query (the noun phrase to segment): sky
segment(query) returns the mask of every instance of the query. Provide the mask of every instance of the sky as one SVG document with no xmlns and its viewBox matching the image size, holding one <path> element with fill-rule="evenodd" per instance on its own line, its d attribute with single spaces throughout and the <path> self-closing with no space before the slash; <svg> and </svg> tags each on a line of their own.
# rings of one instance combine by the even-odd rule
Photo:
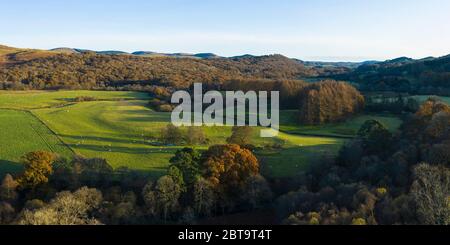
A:
<svg viewBox="0 0 450 245">
<path fill-rule="evenodd" d="M 384 60 L 404 56 L 415 58 L 450 55 L 450 1 L 446 0 L 191 0 L 32 0 L 0 0 L 0 44 L 17 47 L 28 48 L 49 49 L 57 47 L 68 47 L 98 50 L 121 50 L 130 52 L 139 50 L 174 53 L 172 52 L 195 53 L 211 52 L 222 56 L 278 54 L 305 60 L 334 61 Z"/>
</svg>

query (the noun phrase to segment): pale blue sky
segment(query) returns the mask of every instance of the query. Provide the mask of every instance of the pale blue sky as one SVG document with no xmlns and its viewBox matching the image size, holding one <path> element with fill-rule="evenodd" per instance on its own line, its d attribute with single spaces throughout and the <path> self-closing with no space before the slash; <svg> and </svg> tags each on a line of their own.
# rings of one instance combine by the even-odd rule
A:
<svg viewBox="0 0 450 245">
<path fill-rule="evenodd" d="M 347 60 L 352 61 L 372 59 L 388 59 L 401 56 L 407 56 L 417 58 L 450 54 L 450 1 L 446 0 L 192 0 L 34 0 L 0 0 L 0 43 L 12 46 L 48 49 L 63 46 L 99 50 L 122 50 L 126 51 L 145 50 L 161 52 L 185 52 L 189 53 L 212 52 L 225 56 L 232 56 L 250 53 L 255 55 L 279 53 L 294 58 L 309 60 Z"/>
</svg>

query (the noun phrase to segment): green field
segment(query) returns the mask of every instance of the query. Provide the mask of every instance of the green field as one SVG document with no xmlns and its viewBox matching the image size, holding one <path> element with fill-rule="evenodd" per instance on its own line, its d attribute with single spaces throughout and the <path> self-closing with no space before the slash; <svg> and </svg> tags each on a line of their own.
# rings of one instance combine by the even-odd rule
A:
<svg viewBox="0 0 450 245">
<path fill-rule="evenodd" d="M 300 125 L 297 123 L 298 119 L 298 112 L 294 110 L 289 111 L 282 111 L 280 117 L 281 131 L 291 134 L 312 135 L 317 136 L 350 138 L 355 136 L 357 132 L 363 123 L 368 120 L 377 120 L 384 124 L 387 128 L 393 132 L 397 130 L 400 126 L 402 122 L 397 116 L 391 115 L 360 115 L 349 119 L 345 122 L 333 124 L 329 124 L 316 126 Z"/>
<path fill-rule="evenodd" d="M 0 116 L 1 134 L 0 141 L 0 168 L 1 172 L 14 172 L 21 169 L 20 161 L 20 157 L 24 154 L 31 151 L 44 150 L 58 153 L 63 156 L 67 157 L 71 157 L 73 154 L 70 149 L 64 145 L 60 139 L 53 134 L 44 124 L 30 113 L 25 111 L 5 110 L 0 110 Z"/>
<path fill-rule="evenodd" d="M 14 172 L 20 169 L 20 157 L 29 151 L 42 150 L 52 151 L 69 158 L 75 153 L 88 157 L 96 157 L 105 158 L 114 168 L 123 167 L 142 171 L 153 177 L 158 177 L 165 173 L 168 163 L 174 152 L 185 146 L 155 146 L 153 142 L 170 120 L 170 113 L 156 112 L 147 107 L 149 97 L 145 93 L 125 92 L 76 91 L 42 92 L 31 91 L 23 92 L 16 92 L 0 91 L 0 121 L 3 131 L 0 137 L 0 173 Z M 351 120 L 347 123 L 317 127 L 304 127 L 295 125 L 295 111 L 285 111 L 281 113 L 282 132 L 277 138 L 265 139 L 259 137 L 259 130 L 254 130 L 253 144 L 261 147 L 282 142 L 282 149 L 273 150 L 266 148 L 255 152 L 261 160 L 263 175 L 271 177 L 287 177 L 294 176 L 320 155 L 336 153 L 345 140 L 333 136 L 352 136 L 365 120 L 374 116 L 362 116 Z M 211 144 L 223 144 L 231 133 L 231 127 L 203 127 L 204 131 Z M 398 127 L 400 120 L 389 116 L 376 116 L 394 130 Z M 97 101 L 75 103 L 73 99 L 80 96 L 96 97 Z M 209 146 L 192 146 L 203 151 Z M 324 135 L 320 137 L 306 135 Z"/>
<path fill-rule="evenodd" d="M 0 108 L 5 109 L 17 109 L 21 110 L 28 109 L 34 109 L 46 107 L 55 107 L 69 105 L 73 103 L 72 100 L 77 97 L 86 96 L 94 97 L 100 100 L 109 100 L 148 99 L 147 95 L 143 93 L 131 92 L 124 92 L 86 91 L 57 91 L 53 92 L 41 91 L 4 91 L 0 90 Z"/>
</svg>

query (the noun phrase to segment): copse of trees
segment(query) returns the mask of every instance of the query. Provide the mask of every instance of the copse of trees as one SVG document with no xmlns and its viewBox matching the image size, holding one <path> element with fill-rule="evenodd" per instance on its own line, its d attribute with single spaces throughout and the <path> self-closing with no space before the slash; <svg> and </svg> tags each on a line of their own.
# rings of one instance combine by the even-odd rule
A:
<svg viewBox="0 0 450 245">
<path fill-rule="evenodd" d="M 212 214 L 222 212 L 229 212 L 236 210 L 259 208 L 271 200 L 271 190 L 265 179 L 259 175 L 259 163 L 255 156 L 248 150 L 236 145 L 218 145 L 210 147 L 207 151 L 202 153 L 190 148 L 185 148 L 176 152 L 175 156 L 171 159 L 168 173 L 156 182 L 148 182 L 142 194 L 151 216 L 161 218 L 166 222 L 182 216 L 185 222 L 196 217 L 207 217 Z"/>
<path fill-rule="evenodd" d="M 329 80 L 311 84 L 301 90 L 299 96 L 300 101 L 299 104 L 299 121 L 303 124 L 316 124 L 331 123 L 341 121 L 361 111 L 364 107 L 364 97 L 352 86 L 346 83 Z"/>
<path fill-rule="evenodd" d="M 182 128 L 174 126 L 173 124 L 169 124 L 164 128 L 162 129 L 160 135 L 159 140 L 161 143 L 168 144 L 179 145 L 183 144 L 192 145 L 201 145 L 205 144 L 209 141 L 204 132 L 202 127 L 198 127 L 194 126 L 188 127 L 183 130 Z"/>
<path fill-rule="evenodd" d="M 101 192 L 95 189 L 91 189 L 84 187 L 73 193 L 66 191 L 58 193 L 55 198 L 50 201 L 50 203 L 46 204 L 39 208 L 30 209 L 26 208 L 19 214 L 19 220 L 16 222 L 21 225 L 91 225 L 102 224 L 96 219 L 89 214 L 94 210 L 98 210 L 103 199 Z"/>
</svg>

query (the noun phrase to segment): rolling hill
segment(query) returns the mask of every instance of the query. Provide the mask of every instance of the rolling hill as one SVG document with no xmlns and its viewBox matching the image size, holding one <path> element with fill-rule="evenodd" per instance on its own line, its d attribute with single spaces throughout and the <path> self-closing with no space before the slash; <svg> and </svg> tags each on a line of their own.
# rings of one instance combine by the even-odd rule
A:
<svg viewBox="0 0 450 245">
<path fill-rule="evenodd" d="M 414 94 L 431 94 L 446 95 L 450 94 L 450 55 L 436 58 L 430 57 L 416 60 L 411 58 L 403 57 L 373 64 L 364 64 L 347 73 L 336 76 L 333 78 L 347 80 L 359 84 L 361 90 L 370 91 L 383 91 L 406 92 Z"/>
<path fill-rule="evenodd" d="M 18 64 L 30 61 L 35 59 L 42 58 L 46 58 L 54 56 L 60 53 L 59 51 L 50 51 L 44 50 L 28 49 L 16 48 L 0 45 L 0 67 L 3 66 Z"/>
<path fill-rule="evenodd" d="M 207 53 L 192 55 L 182 53 L 161 55 L 157 53 L 141 51 L 133 55 L 119 51 L 111 51 L 91 52 L 86 50 L 59 48 L 52 51 L 32 50 L 23 50 L 6 47 L 2 49 L 5 60 L 0 67 L 0 89 L 56 89 L 61 88 L 78 89 L 82 88 L 86 89 L 112 87 L 119 87 L 127 85 L 138 85 L 142 86 L 153 85 L 178 88 L 186 88 L 195 82 L 212 83 L 219 85 L 224 82 L 245 80 L 264 81 L 295 80 L 318 75 L 314 68 L 307 67 L 296 61 L 281 55 L 251 56 L 245 56 L 230 58 L 217 57 L 213 54 Z"/>
</svg>

